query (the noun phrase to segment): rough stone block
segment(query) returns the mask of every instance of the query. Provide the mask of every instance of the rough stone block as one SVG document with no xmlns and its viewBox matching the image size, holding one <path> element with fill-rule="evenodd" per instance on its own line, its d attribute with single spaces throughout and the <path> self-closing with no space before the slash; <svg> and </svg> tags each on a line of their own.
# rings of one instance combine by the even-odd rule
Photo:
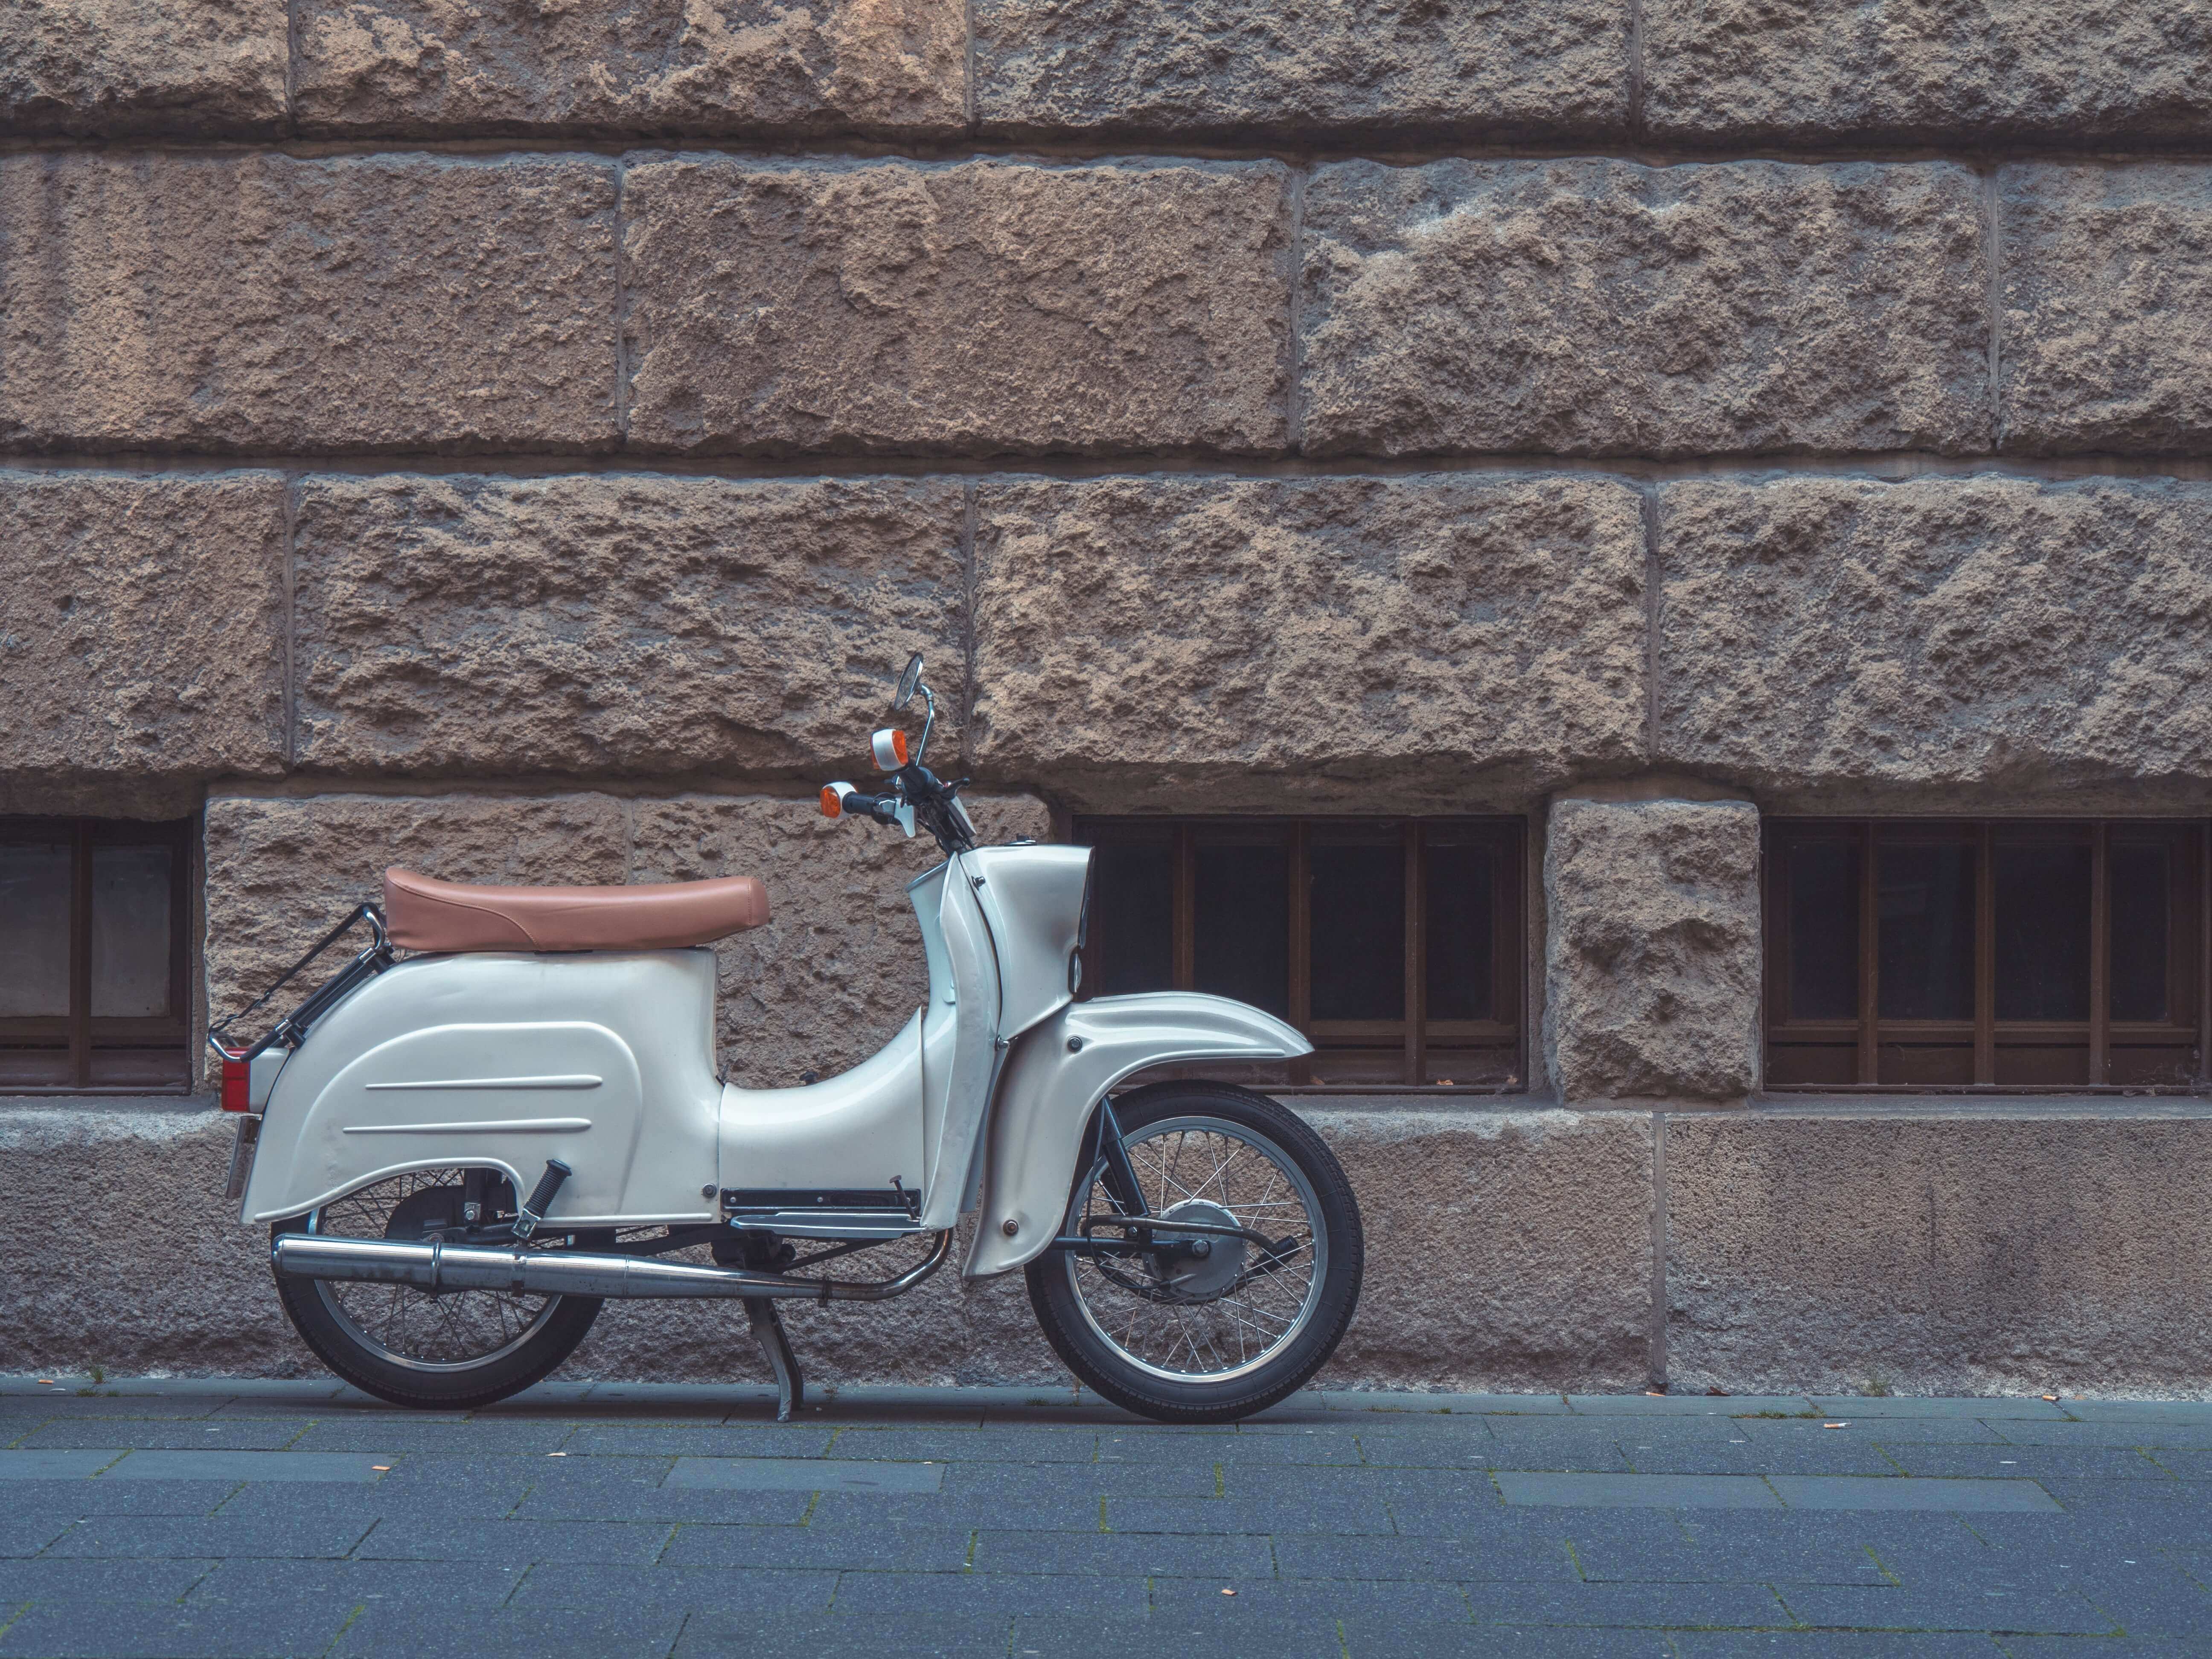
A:
<svg viewBox="0 0 2212 1659">
<path fill-rule="evenodd" d="M 1453 161 L 1408 168 L 1360 161 L 1318 167 L 1305 199 L 1301 393 L 1304 447 L 1315 453 L 1470 452 L 1682 454 L 1794 449 L 1979 451 L 1990 441 L 1984 243 L 1973 174 L 1954 164 L 1799 166 L 1759 161 L 1655 168 L 1613 161 Z"/>
<path fill-rule="evenodd" d="M 287 14 L 282 0 L 10 0 L 0 8 L 0 132 L 118 137 L 158 131 L 194 136 L 258 136 L 279 131 L 286 118 Z"/>
<path fill-rule="evenodd" d="M 1658 555 L 1662 586 L 1656 648 L 1659 759 L 1761 787 L 1815 788 L 1828 785 L 1972 786 L 2021 795 L 2103 781 L 2212 778 L 2212 486 L 2166 480 L 2096 480 L 2058 484 L 2007 477 L 1924 478 L 1902 483 L 1803 477 L 1758 482 L 1694 479 L 1669 483 L 1660 490 Z"/>
<path fill-rule="evenodd" d="M 763 453 L 825 450 L 965 453 L 1200 449 L 1248 454 L 1285 445 L 1291 174 L 1279 164 L 1144 163 L 1053 167 L 1006 161 L 775 164 L 732 157 L 687 156 L 633 161 L 625 188 L 632 443 L 664 450 Z"/>
<path fill-rule="evenodd" d="M 1651 1265 L 1651 1120 L 1646 1113 L 1330 1111 L 1305 1111 L 1343 1164 L 1363 1209 L 1368 1267 L 1358 1316 L 1317 1386 L 1407 1386 L 1438 1389 L 1601 1391 L 1642 1387 L 1647 1376 Z"/>
<path fill-rule="evenodd" d="M 2212 1253 L 2202 1228 L 2177 1223 L 2212 1206 L 2211 1121 L 2118 1120 L 2101 1115 L 1807 1117 L 1763 1112 L 1668 1119 L 1670 1364 L 1673 1388 L 1853 1393 L 1877 1384 L 1915 1394 L 2201 1394 L 2212 1364 L 2212 1332 L 2202 1315 L 2212 1282 Z"/>
<path fill-rule="evenodd" d="M 689 795 L 635 804 L 631 881 L 669 881 L 742 874 L 761 878 L 769 890 L 772 920 L 720 946 L 720 1042 L 734 1080 L 751 1087 L 789 1086 L 806 1070 L 833 1076 L 866 1059 L 897 1032 L 927 999 L 927 975 L 919 928 L 903 885 L 943 857 L 926 836 L 911 841 L 869 823 L 823 819 L 811 799 Z M 977 795 L 966 799 L 986 845 L 1014 838 L 1051 839 L 1050 813 L 1030 797 Z"/>
<path fill-rule="evenodd" d="M 986 128 L 1018 132 L 1094 131 L 1278 134 L 1291 137 L 1328 130 L 1626 136 L 1628 118 L 1630 7 L 1620 0 L 1510 0 L 1485 6 L 1426 6 L 1410 0 L 1355 0 L 1350 4 L 1269 4 L 1261 0 L 1207 0 L 1194 6 L 1158 0 L 1114 0 L 1104 5 L 1064 0 L 982 0 L 975 7 L 976 114 Z"/>
<path fill-rule="evenodd" d="M 280 771 L 284 764 L 283 482 L 275 472 L 242 472 L 198 477 L 0 471 L 0 761 L 13 793 L 33 781 L 142 784 Z"/>
<path fill-rule="evenodd" d="M 1923 142 L 2038 137 L 2073 143 L 2092 139 L 2199 137 L 2212 128 L 2212 18 L 2197 6 L 2131 4 L 2130 0 L 1978 0 L 1960 6 L 1905 0 L 1872 4 L 1832 0 L 1776 6 L 1763 0 L 1646 0 L 1643 12 L 1645 126 L 1665 141 L 1740 143 L 1760 139 Z"/>
<path fill-rule="evenodd" d="M 963 666 L 962 486 L 951 481 L 750 481 L 603 475 L 525 479 L 399 475 L 310 479 L 300 501 L 295 556 L 301 761 L 319 768 L 436 772 L 690 775 L 733 768 L 797 775 L 865 765 L 866 733 L 884 721 L 892 680 L 911 649 L 924 649 L 956 710 Z M 940 754 L 957 747 L 957 718 L 940 722 Z"/>
<path fill-rule="evenodd" d="M 586 0 L 553 7 L 531 0 L 302 0 L 295 101 L 301 125 L 308 131 L 418 133 L 563 131 L 739 133 L 786 131 L 954 132 L 964 123 L 966 32 L 961 0 L 841 0 L 793 8 L 763 0 Z"/>
<path fill-rule="evenodd" d="M 423 797 L 339 794 L 288 799 L 216 798 L 206 809 L 207 980 L 210 1006 L 218 1018 L 258 993 L 350 907 L 379 896 L 383 870 L 395 863 L 440 878 L 506 884 L 611 884 L 750 874 L 768 885 L 772 921 L 720 945 L 721 1041 L 736 1080 L 755 1087 L 791 1085 L 805 1068 L 832 1075 L 869 1056 L 901 1028 L 927 995 L 926 964 L 904 883 L 938 861 L 936 848 L 867 824 L 823 820 L 811 798 L 694 796 L 635 800 L 588 793 L 526 798 L 475 793 Z M 969 803 L 986 841 L 1050 836 L 1049 812 L 1029 798 L 985 796 Z"/>
<path fill-rule="evenodd" d="M 2212 309 L 2212 167 L 2173 163 L 2120 167 L 2011 166 L 1999 174 L 2002 295 L 1999 335 L 2003 442 L 2008 448 L 2201 453 L 2212 429 L 2212 342 L 2203 320 Z"/>
<path fill-rule="evenodd" d="M 505 884 L 608 884 L 624 881 L 629 828 L 626 802 L 592 793 L 538 797 L 329 795 L 274 799 L 216 795 L 207 802 L 204 820 L 205 985 L 210 1017 L 218 1021 L 258 995 L 354 905 L 380 900 L 383 872 L 395 864 L 442 879 Z"/>
<path fill-rule="evenodd" d="M 1740 1099 L 1757 1084 L 1760 969 L 1758 810 L 1746 802 L 1563 799 L 1552 805 L 1543 874 L 1547 921 L 1545 1047 L 1553 1081 L 1567 1101 L 1606 1098 Z"/>
<path fill-rule="evenodd" d="M 290 1376 L 322 1369 L 285 1324 L 270 1276 L 265 1231 L 241 1226 L 222 1198 L 237 1121 L 217 1111 L 77 1109 L 56 1104 L 0 1111 L 0 1156 L 15 1173 L 10 1205 L 0 1224 L 0 1253 L 9 1261 L 7 1318 L 0 1322 L 0 1370 L 50 1376 L 99 1364 L 114 1374 Z M 87 1229 L 84 1217 L 112 1217 L 111 1224 Z"/>
<path fill-rule="evenodd" d="M 1382 775 L 1442 801 L 1472 781 L 1541 788 L 1588 766 L 1639 759 L 1644 733 L 1644 560 L 1638 495 L 1620 483 L 1587 477 L 1432 476 L 1237 481 L 1122 477 L 1072 482 L 987 481 L 977 488 L 975 755 L 995 772 L 1121 804 L 1145 790 L 1170 800 L 1202 783 L 1217 805 L 1253 788 L 1308 799 Z"/>
<path fill-rule="evenodd" d="M 0 323 L 0 446 L 331 453 L 351 449 L 590 447 L 615 439 L 615 165 L 600 158 L 520 155 L 486 160 L 391 155 L 302 160 L 275 153 L 176 155 L 29 151 L 0 158 L 0 287 L 9 297 Z"/>
</svg>

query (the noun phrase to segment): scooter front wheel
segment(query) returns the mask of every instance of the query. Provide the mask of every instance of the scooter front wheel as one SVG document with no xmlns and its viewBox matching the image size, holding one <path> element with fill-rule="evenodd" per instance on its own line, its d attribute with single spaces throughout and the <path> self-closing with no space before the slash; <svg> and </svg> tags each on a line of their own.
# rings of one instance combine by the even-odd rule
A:
<svg viewBox="0 0 2212 1659">
<path fill-rule="evenodd" d="M 588 1333 L 602 1306 L 600 1299 L 472 1290 L 430 1291 L 397 1284 L 313 1279 L 276 1273 L 279 1298 L 295 1330 L 332 1372 L 366 1392 L 395 1404 L 428 1408 L 470 1408 L 494 1402 L 533 1385 L 566 1359 Z M 418 1239 L 460 1223 L 465 1171 L 457 1169 L 414 1172 L 374 1184 L 315 1212 L 275 1224 L 270 1237 L 301 1231 L 376 1238 Z M 567 1236 L 552 1236 L 544 1243 L 556 1247 Z"/>
<path fill-rule="evenodd" d="M 1044 1335 L 1079 1377 L 1104 1398 L 1156 1420 L 1191 1423 L 1231 1421 L 1273 1405 L 1304 1384 L 1328 1358 L 1350 1324 L 1364 1265 L 1361 1220 L 1346 1176 L 1328 1147 L 1296 1115 L 1267 1097 L 1233 1085 L 1199 1082 L 1159 1084 L 1120 1097 L 1114 1108 L 1143 1208 L 1159 1224 L 1133 1231 L 1116 1220 L 1130 1209 L 1104 1155 L 1077 1172 L 1062 1236 L 1103 1242 L 1095 1252 L 1055 1247 L 1027 1267 L 1027 1285 Z"/>
</svg>

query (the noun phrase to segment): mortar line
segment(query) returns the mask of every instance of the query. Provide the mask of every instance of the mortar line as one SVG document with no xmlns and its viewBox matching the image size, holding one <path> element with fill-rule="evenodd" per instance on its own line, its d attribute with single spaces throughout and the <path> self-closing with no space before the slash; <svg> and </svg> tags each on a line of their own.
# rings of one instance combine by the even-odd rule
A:
<svg viewBox="0 0 2212 1659">
<path fill-rule="evenodd" d="M 2212 163 L 2212 145 L 2196 138 L 2127 144 L 2107 138 L 2071 144 L 2053 135 L 2034 142 L 1922 144 L 1772 142 L 1760 144 L 1641 143 L 1622 129 L 1604 129 L 1553 138 L 1505 139 L 1443 129 L 1347 129 L 1302 143 L 1271 142 L 1263 135 L 1128 135 L 1119 137 L 1006 137 L 975 131 L 953 139 L 916 135 L 900 142 L 854 133 L 735 137 L 549 131 L 541 136 L 424 136 L 399 132 L 254 139 L 145 134 L 106 143 L 27 135 L 0 136 L 0 154 L 108 156 L 153 150 L 174 157 L 244 156 L 272 153 L 307 160 L 400 154 L 464 159 L 549 155 L 581 157 L 709 155 L 791 169 L 837 160 L 950 167 L 970 159 L 1028 161 L 1044 166 L 1082 167 L 1120 160 L 1277 162 L 1296 168 L 1352 159 L 1409 167 L 1444 161 L 1531 161 L 1601 159 L 1655 167 L 1774 162 L 1808 166 L 1856 163 L 1953 164 L 1972 168 L 2021 162 L 2117 170 L 2152 163 Z"/>
<path fill-rule="evenodd" d="M 1075 455 L 905 456 L 840 453 L 793 456 L 657 454 L 639 451 L 449 453 L 386 451 L 322 456 L 290 452 L 202 453 L 143 448 L 0 453 L 0 476 L 85 471 L 195 476 L 271 470 L 301 477 L 410 474 L 517 479 L 574 476 L 696 477 L 732 481 L 992 477 L 1049 480 L 1151 476 L 1228 479 L 1394 477 L 1432 475 L 1579 476 L 1656 482 L 1689 478 L 1754 479 L 1808 476 L 1859 477 L 1890 482 L 1925 477 L 2009 477 L 2053 483 L 2132 478 L 2212 482 L 2212 452 L 2184 454 L 1950 455 L 1909 449 L 1845 453 L 1778 451 L 1685 458 L 1646 455 L 1576 456 L 1528 452 L 1472 452 L 1407 457 L 1226 456 L 1156 452 L 1101 457 Z"/>
<path fill-rule="evenodd" d="M 299 0 L 286 0 L 286 49 L 284 70 L 284 92 L 285 123 L 288 132 L 296 135 L 298 129 L 296 100 L 299 62 L 301 51 Z"/>
<path fill-rule="evenodd" d="M 972 769 L 974 712 L 977 694 L 976 598 L 979 586 L 977 568 L 977 486 L 972 479 L 964 483 L 961 543 L 961 564 L 963 574 L 962 621 L 963 672 L 960 708 L 960 768 L 964 774 Z"/>
<path fill-rule="evenodd" d="M 966 0 L 963 9 L 964 45 L 963 66 L 963 123 L 967 136 L 973 141 L 979 131 L 976 88 L 975 8 L 974 0 Z"/>
<path fill-rule="evenodd" d="M 1651 1232 L 1651 1273 L 1647 1360 L 1650 1387 L 1664 1391 L 1668 1388 L 1669 1367 L 1668 1351 L 1668 1220 L 1666 1166 L 1667 1113 L 1656 1111 L 1653 1115 Z"/>
<path fill-rule="evenodd" d="M 1643 0 L 1630 0 L 1628 33 L 1627 126 L 1632 141 L 1640 140 L 1645 134 L 1645 43 Z"/>
<path fill-rule="evenodd" d="M 282 488 L 282 595 L 283 624 L 282 665 L 283 691 L 283 752 L 285 770 L 289 773 L 296 766 L 299 692 L 297 665 L 296 542 L 299 501 L 305 483 L 302 475 L 290 474 L 284 477 Z"/>
<path fill-rule="evenodd" d="M 1660 746 L 1659 629 L 1662 619 L 1662 574 L 1659 559 L 1660 512 L 1656 485 L 1646 480 L 1638 490 L 1640 532 L 1644 545 L 1644 599 L 1646 742 L 1645 763 L 1656 766 Z"/>
<path fill-rule="evenodd" d="M 2002 321 L 2003 308 L 2002 245 L 2001 222 L 2001 195 L 1998 169 L 1992 167 L 1984 175 L 1982 194 L 1983 200 L 1988 340 L 1988 368 L 1991 423 L 1990 438 L 1993 447 L 2002 447 L 2005 412 L 2002 388 Z"/>
<path fill-rule="evenodd" d="M 1301 168 L 1291 174 L 1291 226 L 1289 254 L 1287 329 L 1288 383 L 1286 388 L 1286 437 L 1291 454 L 1303 453 L 1304 404 L 1303 340 L 1304 272 L 1305 264 L 1304 216 L 1310 171 Z"/>
<path fill-rule="evenodd" d="M 629 299 L 626 238 L 626 206 L 627 160 L 617 156 L 614 168 L 615 370 L 615 410 L 619 444 L 627 447 L 630 434 L 631 368 L 627 332 Z"/>
</svg>

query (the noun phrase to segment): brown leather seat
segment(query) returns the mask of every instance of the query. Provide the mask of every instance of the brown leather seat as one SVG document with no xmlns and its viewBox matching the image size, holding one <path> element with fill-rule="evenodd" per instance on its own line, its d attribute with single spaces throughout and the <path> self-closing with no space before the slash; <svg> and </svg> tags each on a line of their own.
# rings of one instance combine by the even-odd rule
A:
<svg viewBox="0 0 2212 1659">
<path fill-rule="evenodd" d="M 445 952 L 488 951 L 556 951 L 674 949 L 705 944 L 765 923 L 770 915 L 764 886 L 755 878 L 730 878 L 671 884 L 596 887 L 528 887 L 471 885 L 439 881 L 393 867 L 384 875 L 384 908 L 387 934 L 393 944 L 410 950 Z"/>
</svg>

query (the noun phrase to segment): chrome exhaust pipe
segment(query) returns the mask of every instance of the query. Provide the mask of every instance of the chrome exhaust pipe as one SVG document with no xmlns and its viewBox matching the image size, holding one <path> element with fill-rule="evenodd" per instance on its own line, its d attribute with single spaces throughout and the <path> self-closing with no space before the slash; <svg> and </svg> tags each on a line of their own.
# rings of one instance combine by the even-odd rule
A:
<svg viewBox="0 0 2212 1659">
<path fill-rule="evenodd" d="M 499 1249 L 296 1233 L 280 1234 L 271 1244 L 271 1264 L 277 1273 L 322 1279 L 408 1284 L 433 1291 L 477 1289 L 524 1293 L 615 1298 L 673 1297 L 702 1298 L 804 1297 L 818 1301 L 883 1301 L 901 1295 L 933 1274 L 950 1255 L 952 1234 L 945 1230 L 925 1261 L 894 1279 L 871 1283 L 795 1278 L 744 1268 L 701 1266 L 648 1257 L 542 1249 Z"/>
</svg>

